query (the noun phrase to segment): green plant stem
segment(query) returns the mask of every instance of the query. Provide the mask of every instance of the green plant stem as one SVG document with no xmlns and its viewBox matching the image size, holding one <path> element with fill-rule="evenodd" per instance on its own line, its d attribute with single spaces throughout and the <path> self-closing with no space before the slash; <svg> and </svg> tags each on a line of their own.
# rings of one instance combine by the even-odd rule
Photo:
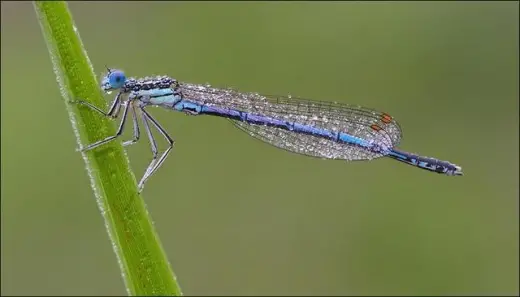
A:
<svg viewBox="0 0 520 297">
<path fill-rule="evenodd" d="M 118 140 L 87 153 L 82 153 L 95 195 L 104 220 L 121 269 L 123 279 L 129 295 L 182 295 L 181 291 L 166 257 L 142 199 L 137 191 L 137 185 L 123 147 Z M 54 1 L 43 2 L 35 1 L 34 5 L 49 51 L 58 83 L 62 93 L 79 146 L 83 141 L 90 143 L 115 134 L 114 122 L 84 107 L 71 104 L 77 97 L 86 100 L 97 106 L 106 106 L 94 73 L 66 3 Z"/>
</svg>

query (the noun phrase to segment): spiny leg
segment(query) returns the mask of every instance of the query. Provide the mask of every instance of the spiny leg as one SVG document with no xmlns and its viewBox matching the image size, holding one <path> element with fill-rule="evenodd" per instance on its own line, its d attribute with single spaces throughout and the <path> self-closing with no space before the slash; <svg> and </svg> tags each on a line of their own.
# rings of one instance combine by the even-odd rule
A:
<svg viewBox="0 0 520 297">
<path fill-rule="evenodd" d="M 126 146 L 134 144 L 139 140 L 140 136 L 140 132 L 135 109 L 134 105 L 131 106 L 132 111 L 133 129 L 133 139 L 126 141 L 123 144 L 123 146 Z"/>
<path fill-rule="evenodd" d="M 149 175 L 150 175 L 158 169 L 162 164 L 168 155 L 173 146 L 174 142 L 172 138 L 170 137 L 166 131 L 149 113 L 143 109 L 142 108 L 143 113 L 147 119 L 151 121 L 152 123 L 168 142 L 168 147 L 165 151 L 161 156 L 153 168 L 150 170 Z"/>
<path fill-rule="evenodd" d="M 146 170 L 141 180 L 142 182 L 143 178 L 147 176 L 151 168 L 153 168 L 157 159 L 158 151 L 156 142 L 154 137 L 152 133 L 147 119 L 145 114 L 142 111 L 141 114 L 145 129 L 147 133 L 151 147 L 152 153 L 153 155 L 152 160 Z"/>
<path fill-rule="evenodd" d="M 117 118 L 120 111 L 120 93 L 118 93 L 112 103 L 110 108 L 108 112 L 105 112 L 99 108 L 86 101 L 80 100 L 75 101 L 74 103 L 84 105 L 97 112 L 105 116 L 112 118 Z M 134 144 L 138 141 L 140 136 L 140 132 L 136 113 L 135 108 L 132 104 L 131 109 L 132 107 L 133 130 L 133 139 L 124 142 L 122 146 L 126 146 Z"/>
<path fill-rule="evenodd" d="M 128 101 L 124 109 L 123 116 L 116 134 L 112 136 L 110 136 L 104 139 L 91 144 L 80 150 L 83 151 L 88 151 L 111 141 L 115 139 L 122 134 L 126 120 L 129 108 L 132 102 Z"/>
<path fill-rule="evenodd" d="M 117 118 L 118 115 L 120 110 L 120 99 L 121 93 L 118 93 L 113 101 L 112 100 L 111 106 L 108 112 L 105 112 L 99 108 L 86 101 L 80 100 L 74 101 L 74 103 L 84 105 L 88 107 L 93 110 L 97 111 L 105 116 L 113 118 Z"/>
<path fill-rule="evenodd" d="M 141 110 L 143 115 L 143 119 L 145 119 L 145 123 L 147 123 L 147 120 L 151 121 L 154 126 L 163 136 L 167 141 L 169 145 L 159 159 L 155 162 L 156 158 L 156 154 L 154 157 L 147 170 L 139 183 L 138 188 L 139 186 L 139 191 L 142 191 L 145 182 L 163 163 L 172 149 L 174 142 L 173 140 L 157 121 L 143 108 Z M 148 128 L 148 132 L 151 136 L 151 132 L 147 124 L 145 124 Z"/>
<path fill-rule="evenodd" d="M 161 156 L 152 168 L 149 170 L 147 178 L 149 178 L 155 171 L 159 169 L 160 165 L 161 167 L 164 161 L 165 161 L 171 150 L 173 148 L 174 142 L 168 134 L 157 121 L 153 118 L 147 113 L 146 115 L 148 119 L 152 121 L 152 122 L 156 128 L 163 136 L 167 141 L 168 142 L 168 146 Z"/>
</svg>

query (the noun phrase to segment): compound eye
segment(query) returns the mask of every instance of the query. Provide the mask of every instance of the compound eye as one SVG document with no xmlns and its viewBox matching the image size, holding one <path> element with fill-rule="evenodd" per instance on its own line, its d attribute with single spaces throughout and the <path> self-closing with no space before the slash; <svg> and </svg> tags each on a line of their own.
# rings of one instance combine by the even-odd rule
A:
<svg viewBox="0 0 520 297">
<path fill-rule="evenodd" d="M 109 78 L 109 81 L 110 85 L 113 89 L 117 89 L 122 87 L 125 83 L 126 81 L 126 77 L 124 73 L 122 71 L 118 70 L 113 70 L 115 71 L 111 71 L 108 78 Z"/>
</svg>

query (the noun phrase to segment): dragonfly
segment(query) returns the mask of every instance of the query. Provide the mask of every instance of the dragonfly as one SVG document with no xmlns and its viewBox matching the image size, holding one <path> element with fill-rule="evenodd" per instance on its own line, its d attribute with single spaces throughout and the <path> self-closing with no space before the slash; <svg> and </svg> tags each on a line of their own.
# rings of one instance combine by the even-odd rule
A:
<svg viewBox="0 0 520 297">
<path fill-rule="evenodd" d="M 101 80 L 101 90 L 106 94 L 118 91 L 107 112 L 82 99 L 74 101 L 112 119 L 118 118 L 122 109 L 122 117 L 116 134 L 83 147 L 80 151 L 88 151 L 99 147 L 116 139 L 122 135 L 129 112 L 133 123 L 133 139 L 123 142 L 123 147 L 139 142 L 140 134 L 138 119 L 139 114 L 150 143 L 153 157 L 138 185 L 138 192 L 142 191 L 147 180 L 161 167 L 173 148 L 175 141 L 152 115 L 145 108 L 151 106 L 157 106 L 191 115 L 209 115 L 225 118 L 231 121 L 235 127 L 255 138 L 274 146 L 295 153 L 319 158 L 350 161 L 369 160 L 386 157 L 429 171 L 450 176 L 463 175 L 462 168 L 450 162 L 403 151 L 397 148 L 402 138 L 402 130 L 397 121 L 387 113 L 351 104 L 311 100 L 289 96 L 274 96 L 242 92 L 228 88 L 215 88 L 209 85 L 195 84 L 180 82 L 168 76 L 159 76 L 139 78 L 126 77 L 124 71 L 107 67 L 107 72 Z M 166 140 L 169 145 L 160 155 L 151 127 L 152 125 Z"/>
</svg>

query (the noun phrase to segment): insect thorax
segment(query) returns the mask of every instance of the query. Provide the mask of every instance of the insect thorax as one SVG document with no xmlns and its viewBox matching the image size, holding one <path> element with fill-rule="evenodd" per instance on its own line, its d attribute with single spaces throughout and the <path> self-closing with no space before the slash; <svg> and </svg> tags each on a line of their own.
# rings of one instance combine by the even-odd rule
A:
<svg viewBox="0 0 520 297">
<path fill-rule="evenodd" d="M 135 91 L 139 91 L 157 89 L 165 89 L 170 88 L 176 90 L 179 86 L 178 82 L 174 79 L 166 76 L 159 76 L 155 77 L 149 77 L 134 79 L 136 78 L 129 78 L 126 82 L 121 91 L 124 93 Z"/>
</svg>

